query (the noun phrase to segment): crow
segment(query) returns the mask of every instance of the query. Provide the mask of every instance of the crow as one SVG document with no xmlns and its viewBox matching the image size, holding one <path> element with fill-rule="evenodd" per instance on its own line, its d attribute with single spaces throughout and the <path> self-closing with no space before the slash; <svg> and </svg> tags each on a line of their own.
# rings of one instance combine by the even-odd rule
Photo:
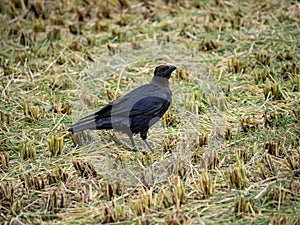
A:
<svg viewBox="0 0 300 225">
<path fill-rule="evenodd" d="M 172 72 L 177 68 L 172 65 L 160 65 L 155 68 L 154 75 L 151 82 L 148 84 L 143 85 L 135 89 L 124 96 L 116 99 L 108 104 L 98 111 L 81 119 L 67 130 L 72 133 L 76 133 L 85 130 L 90 130 L 113 129 L 124 133 L 128 135 L 132 144 L 134 151 L 138 151 L 132 135 L 140 132 L 140 136 L 150 151 L 154 151 L 147 140 L 147 133 L 150 127 L 160 119 L 168 109 L 172 100 L 172 94 L 169 87 L 169 79 Z"/>
</svg>

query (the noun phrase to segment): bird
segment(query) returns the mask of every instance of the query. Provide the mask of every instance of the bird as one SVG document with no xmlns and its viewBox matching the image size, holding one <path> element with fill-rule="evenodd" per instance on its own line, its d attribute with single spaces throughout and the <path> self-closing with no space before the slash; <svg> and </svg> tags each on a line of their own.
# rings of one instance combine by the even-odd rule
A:
<svg viewBox="0 0 300 225">
<path fill-rule="evenodd" d="M 176 70 L 176 66 L 170 65 L 160 65 L 155 68 L 153 77 L 150 83 L 141 86 L 133 90 L 127 94 L 109 103 L 96 112 L 92 114 L 82 118 L 68 129 L 69 132 L 74 133 L 80 132 L 86 130 L 95 130 L 110 129 L 127 134 L 129 137 L 134 151 L 138 151 L 138 149 L 132 135 L 140 133 L 140 137 L 150 151 L 153 151 L 153 149 L 147 140 L 147 135 L 149 128 L 157 122 L 165 113 L 169 108 L 172 101 L 172 94 L 169 85 L 169 80 L 173 71 Z"/>
</svg>

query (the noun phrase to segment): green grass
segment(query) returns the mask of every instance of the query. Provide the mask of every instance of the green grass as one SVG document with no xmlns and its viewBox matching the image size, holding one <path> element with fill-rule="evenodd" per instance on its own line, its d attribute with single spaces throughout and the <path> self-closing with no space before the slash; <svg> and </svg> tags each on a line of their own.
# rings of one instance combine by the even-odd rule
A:
<svg viewBox="0 0 300 225">
<path fill-rule="evenodd" d="M 102 223 L 125 224 L 299 224 L 300 198 L 300 98 L 299 3 L 294 1 L 199 1 L 100 1 L 37 1 L 7 0 L 0 4 L 0 62 L 1 66 L 0 73 L 0 224 L 97 224 Z M 139 137 L 135 137 L 141 152 L 130 152 L 130 143 L 126 135 L 108 131 L 89 131 L 79 142 L 85 146 L 76 149 L 67 130 L 70 125 L 81 117 L 91 113 L 110 101 L 149 81 L 156 66 L 162 63 L 174 64 L 178 68 L 171 80 L 173 99 L 172 105 L 161 121 L 149 131 L 149 140 L 156 150 L 152 153 L 147 152 Z"/>
</svg>

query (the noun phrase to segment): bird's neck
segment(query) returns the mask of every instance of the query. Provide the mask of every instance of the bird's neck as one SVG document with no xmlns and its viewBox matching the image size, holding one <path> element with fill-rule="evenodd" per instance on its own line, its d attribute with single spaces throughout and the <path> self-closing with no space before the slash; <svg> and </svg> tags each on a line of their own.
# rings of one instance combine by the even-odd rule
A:
<svg viewBox="0 0 300 225">
<path fill-rule="evenodd" d="M 156 86 L 166 87 L 169 88 L 169 80 L 165 78 L 156 76 L 155 75 L 152 79 L 151 84 L 155 85 Z"/>
</svg>

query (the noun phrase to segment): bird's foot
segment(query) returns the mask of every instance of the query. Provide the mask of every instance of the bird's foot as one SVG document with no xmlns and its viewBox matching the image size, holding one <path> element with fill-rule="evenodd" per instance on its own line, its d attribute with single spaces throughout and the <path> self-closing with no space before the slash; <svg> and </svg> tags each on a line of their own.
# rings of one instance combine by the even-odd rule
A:
<svg viewBox="0 0 300 225">
<path fill-rule="evenodd" d="M 148 148 L 151 152 L 154 152 L 154 150 L 146 139 L 142 139 Z"/>
</svg>

